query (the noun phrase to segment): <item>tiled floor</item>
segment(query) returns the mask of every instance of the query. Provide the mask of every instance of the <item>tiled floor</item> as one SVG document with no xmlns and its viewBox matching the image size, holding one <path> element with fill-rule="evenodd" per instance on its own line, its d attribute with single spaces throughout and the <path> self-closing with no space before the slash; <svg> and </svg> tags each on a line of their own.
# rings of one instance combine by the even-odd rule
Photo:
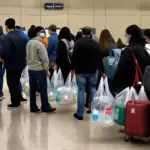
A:
<svg viewBox="0 0 150 150">
<path fill-rule="evenodd" d="M 130 142 L 126 143 L 123 139 L 124 135 L 118 132 L 119 127 L 115 126 L 110 128 L 102 128 L 98 126 L 93 125 L 90 121 L 90 116 L 86 115 L 84 121 L 78 121 L 73 119 L 72 115 L 75 111 L 75 106 L 71 107 L 60 107 L 53 102 L 52 104 L 57 107 L 57 112 L 53 114 L 48 115 L 38 114 L 29 114 L 29 104 L 25 102 L 22 106 L 20 110 L 7 110 L 7 105 L 9 102 L 9 94 L 7 89 L 5 85 L 4 91 L 5 95 L 5 101 L 0 103 L 0 150 L 142 150 L 140 149 L 146 150 L 150 150 L 150 144 L 143 142 L 136 141 L 133 143 Z"/>
</svg>

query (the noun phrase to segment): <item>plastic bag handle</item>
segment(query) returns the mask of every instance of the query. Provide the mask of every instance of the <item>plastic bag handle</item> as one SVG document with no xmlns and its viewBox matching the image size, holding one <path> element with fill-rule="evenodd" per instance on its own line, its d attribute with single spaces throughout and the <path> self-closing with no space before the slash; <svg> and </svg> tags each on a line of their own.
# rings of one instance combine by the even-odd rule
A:
<svg viewBox="0 0 150 150">
<path fill-rule="evenodd" d="M 133 84 L 133 86 L 134 88 L 137 83 L 138 83 L 139 79 L 139 74 L 142 79 L 143 74 L 142 76 L 142 72 L 139 64 L 134 52 L 132 52 L 132 56 L 134 60 L 136 66 L 136 70 L 135 77 Z"/>
</svg>

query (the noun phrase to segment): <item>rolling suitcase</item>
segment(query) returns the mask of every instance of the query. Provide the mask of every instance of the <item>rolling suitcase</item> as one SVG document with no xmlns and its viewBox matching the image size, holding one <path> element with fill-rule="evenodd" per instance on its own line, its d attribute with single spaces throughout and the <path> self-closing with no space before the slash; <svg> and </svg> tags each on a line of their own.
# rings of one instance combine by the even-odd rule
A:
<svg viewBox="0 0 150 150">
<path fill-rule="evenodd" d="M 125 129 L 126 135 L 125 140 L 127 141 L 130 135 L 132 139 L 135 136 L 146 137 L 148 140 L 148 138 L 150 135 L 150 102 L 142 101 L 138 101 L 132 102 L 134 101 L 129 101 L 126 106 L 126 118 Z"/>
</svg>

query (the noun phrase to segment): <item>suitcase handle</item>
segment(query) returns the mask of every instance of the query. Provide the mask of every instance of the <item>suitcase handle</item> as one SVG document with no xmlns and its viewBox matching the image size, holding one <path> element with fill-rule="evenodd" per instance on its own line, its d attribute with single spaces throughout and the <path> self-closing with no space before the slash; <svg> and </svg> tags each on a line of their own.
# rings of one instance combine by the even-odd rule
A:
<svg viewBox="0 0 150 150">
<path fill-rule="evenodd" d="M 134 88 L 137 83 L 138 85 L 139 79 L 139 74 L 142 79 L 143 74 L 142 76 L 142 72 L 139 64 L 134 52 L 132 52 L 132 56 L 134 60 L 136 67 L 135 79 L 134 80 L 133 86 Z M 142 85 L 141 84 L 141 86 L 142 86 Z"/>
</svg>

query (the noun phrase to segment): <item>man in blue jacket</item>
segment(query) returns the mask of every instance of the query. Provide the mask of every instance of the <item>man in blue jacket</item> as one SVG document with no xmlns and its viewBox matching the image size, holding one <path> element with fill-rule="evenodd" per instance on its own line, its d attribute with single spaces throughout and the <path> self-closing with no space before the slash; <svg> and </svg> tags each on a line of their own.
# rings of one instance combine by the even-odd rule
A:
<svg viewBox="0 0 150 150">
<path fill-rule="evenodd" d="M 56 32 L 57 28 L 56 25 L 50 25 L 49 27 L 49 31 L 50 37 L 48 39 L 48 54 L 50 65 L 50 72 L 52 77 L 53 72 L 53 68 L 55 64 L 56 58 L 57 49 L 58 43 L 58 36 Z"/>
<path fill-rule="evenodd" d="M 27 34 L 24 33 L 20 26 L 15 26 L 15 30 L 17 30 L 22 37 L 24 37 L 27 42 L 29 42 L 30 39 Z"/>
<path fill-rule="evenodd" d="M 7 76 L 6 74 L 7 82 L 11 98 L 11 104 L 8 105 L 8 108 L 17 108 L 20 106 L 20 102 L 22 97 L 19 89 L 19 85 L 21 74 L 26 65 L 26 47 L 27 41 L 17 32 L 19 31 L 15 31 L 15 20 L 12 18 L 10 18 L 5 21 L 5 27 L 7 32 L 8 32 L 6 36 L 4 38 L 1 46 L 0 47 L 0 58 L 4 60 L 4 67 L 6 70 Z"/>
</svg>

